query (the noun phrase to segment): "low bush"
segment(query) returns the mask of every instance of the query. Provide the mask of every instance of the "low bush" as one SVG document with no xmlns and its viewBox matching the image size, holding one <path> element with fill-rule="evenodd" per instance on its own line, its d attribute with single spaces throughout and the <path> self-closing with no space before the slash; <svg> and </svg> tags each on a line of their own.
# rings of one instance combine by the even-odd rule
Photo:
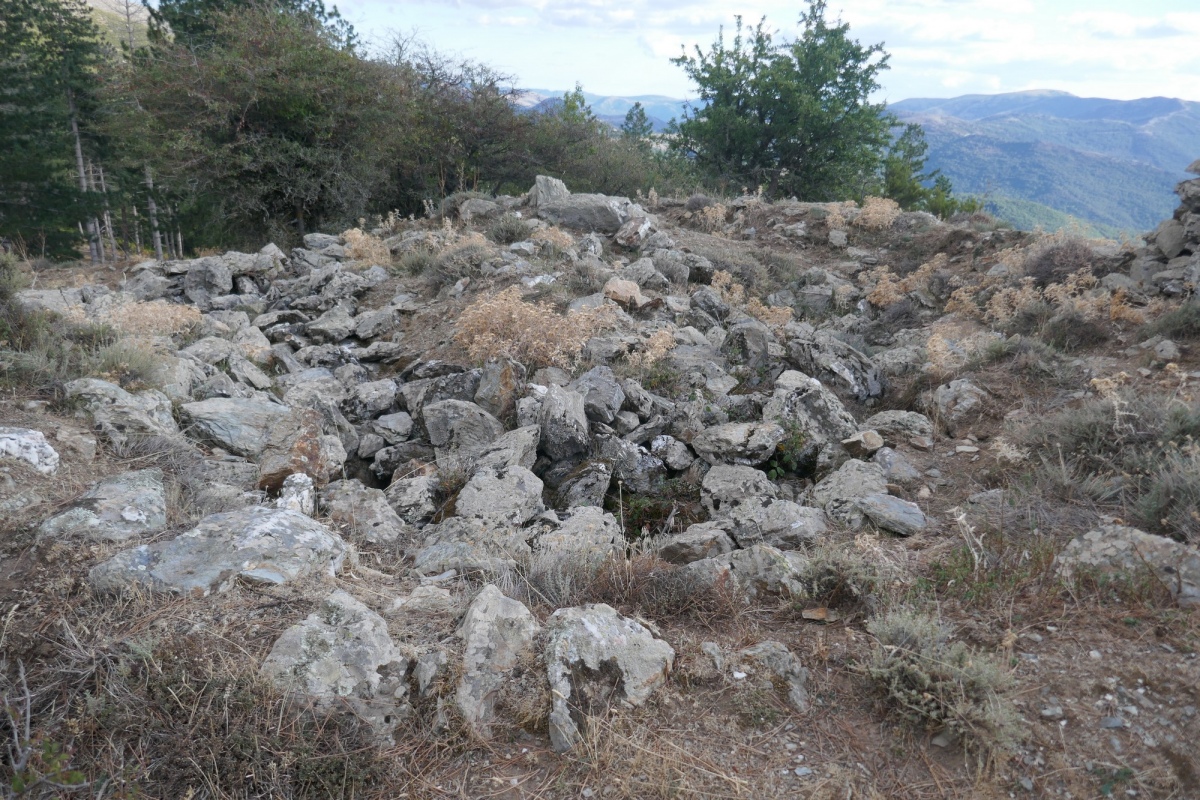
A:
<svg viewBox="0 0 1200 800">
<path fill-rule="evenodd" d="M 935 731 L 945 731 L 961 740 L 966 749 L 986 754 L 1011 750 L 1022 738 L 1021 721 L 1008 696 L 1014 685 L 1013 677 L 995 657 L 971 648 L 964 642 L 950 640 L 950 632 L 937 618 L 904 609 L 889 612 L 868 622 L 867 629 L 877 639 L 864 670 L 873 682 L 887 709 L 914 726 Z"/>
<path fill-rule="evenodd" d="M 524 221 L 518 217 L 510 214 L 505 214 L 494 221 L 487 229 L 488 238 L 500 245 L 507 245 L 526 239 L 529 234 L 529 230 Z"/>
<path fill-rule="evenodd" d="M 1149 338 L 1156 335 L 1175 340 L 1191 340 L 1200 338 L 1200 301 L 1193 299 L 1164 314 L 1143 326 L 1139 333 L 1142 338 Z"/>
<path fill-rule="evenodd" d="M 1081 238 L 1060 236 L 1052 239 L 1047 246 L 1033 250 L 1026 259 L 1024 266 L 1026 276 L 1033 278 L 1036 286 L 1043 289 L 1053 284 L 1065 282 L 1069 276 L 1082 270 L 1092 271 L 1095 257 L 1091 247 Z"/>
</svg>

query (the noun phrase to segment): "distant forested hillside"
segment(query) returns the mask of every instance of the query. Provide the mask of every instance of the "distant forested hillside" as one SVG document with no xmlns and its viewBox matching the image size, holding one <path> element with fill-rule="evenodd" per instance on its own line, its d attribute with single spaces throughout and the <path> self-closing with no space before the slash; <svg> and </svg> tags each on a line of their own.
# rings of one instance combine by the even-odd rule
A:
<svg viewBox="0 0 1200 800">
<path fill-rule="evenodd" d="M 1200 104 L 1165 97 L 1126 101 L 1076 97 L 1063 92 L 1025 92 L 1000 95 L 978 95 L 947 99 L 912 99 L 889 106 L 904 121 L 921 123 L 930 144 L 930 164 L 950 177 L 957 191 L 985 195 L 1000 212 L 1020 227 L 1059 227 L 1064 213 L 1091 224 L 1106 233 L 1146 231 L 1171 213 L 1176 201 L 1171 189 L 1185 177 L 1183 169 L 1200 154 Z"/>
</svg>

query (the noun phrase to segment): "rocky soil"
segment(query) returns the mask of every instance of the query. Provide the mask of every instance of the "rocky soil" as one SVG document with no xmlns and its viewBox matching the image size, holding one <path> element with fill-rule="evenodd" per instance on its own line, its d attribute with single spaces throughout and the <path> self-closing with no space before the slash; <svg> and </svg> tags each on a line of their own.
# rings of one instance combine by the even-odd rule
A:
<svg viewBox="0 0 1200 800">
<path fill-rule="evenodd" d="M 459 198 L 438 218 L 304 238 L 303 247 L 132 265 L 123 275 L 68 268 L 41 271 L 12 301 L 22 311 L 115 330 L 144 366 L 9 387 L 0 403 L 0 636 L 12 791 L 21 796 L 238 797 L 1200 797 L 1196 605 L 1200 604 L 1196 458 L 1200 258 L 1200 179 L 1180 184 L 1181 210 L 1137 245 L 1018 233 L 979 217 L 946 222 L 886 205 L 606 197 L 574 194 L 544 177 L 523 198 Z M 1154 449 L 1149 463 L 1184 465 L 1146 490 L 1128 467 L 1105 467 L 1105 444 Z M 900 612 L 931 620 L 927 642 L 889 640 L 883 624 Z M 944 683 L 928 682 L 924 647 L 962 659 Z M 1137 404 L 1153 400 L 1168 411 L 1154 421 Z"/>
</svg>

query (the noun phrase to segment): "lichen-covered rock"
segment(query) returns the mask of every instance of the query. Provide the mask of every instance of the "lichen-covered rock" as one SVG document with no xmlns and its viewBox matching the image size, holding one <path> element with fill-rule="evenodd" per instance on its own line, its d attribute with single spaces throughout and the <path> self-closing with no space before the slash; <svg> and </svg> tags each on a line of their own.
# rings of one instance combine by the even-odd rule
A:
<svg viewBox="0 0 1200 800">
<path fill-rule="evenodd" d="M 258 487 L 276 493 L 291 474 L 307 474 L 319 486 L 341 473 L 347 455 L 340 437 L 322 432 L 324 421 L 321 414 L 314 409 L 289 409 L 286 414 L 273 420 L 267 430 L 262 448 L 258 455 L 259 471 Z"/>
<path fill-rule="evenodd" d="M 641 494 L 649 494 L 655 491 L 665 477 L 666 471 L 663 462 L 643 448 L 623 438 L 612 436 L 596 436 L 596 456 L 611 463 L 614 478 L 624 484 L 626 490 Z"/>
<path fill-rule="evenodd" d="M 610 367 L 598 366 L 583 374 L 570 385 L 571 390 L 583 395 L 585 415 L 590 420 L 611 424 L 625 400 L 625 395 Z"/>
<path fill-rule="evenodd" d="M 543 482 L 524 466 L 509 466 L 499 470 L 488 468 L 477 470 L 455 499 L 455 509 L 458 516 L 479 519 L 490 524 L 521 526 L 544 510 L 542 499 Z"/>
<path fill-rule="evenodd" d="M 291 410 L 285 405 L 260 400 L 231 398 L 214 398 L 182 405 L 181 412 L 193 436 L 210 440 L 234 453 L 251 458 L 259 456 L 267 445 L 269 433 L 276 422 L 287 417 Z"/>
<path fill-rule="evenodd" d="M 933 422 L 926 416 L 916 412 L 892 410 L 878 413 L 867 419 L 863 424 L 863 428 L 877 431 L 889 443 L 893 445 L 906 442 L 914 436 L 932 436 L 934 431 Z"/>
<path fill-rule="evenodd" d="M 734 543 L 722 528 L 721 523 L 712 521 L 692 525 L 686 531 L 661 537 L 654 545 L 660 558 L 669 563 L 681 565 L 730 553 L 734 548 Z"/>
<path fill-rule="evenodd" d="M 765 473 L 751 467 L 727 465 L 716 465 L 707 472 L 702 480 L 702 503 L 711 517 L 727 515 L 731 510 L 754 498 L 775 499 L 778 495 L 778 489 Z"/>
<path fill-rule="evenodd" d="M 526 560 L 531 551 L 522 534 L 514 529 L 488 525 L 477 519 L 453 517 L 439 524 L 429 526 L 423 530 L 421 541 L 410 547 L 409 552 L 413 559 L 413 570 L 422 575 L 437 575 L 452 569 L 462 575 L 480 573 L 487 575 L 499 574 L 514 569 L 519 559 Z"/>
<path fill-rule="evenodd" d="M 755 466 L 762 464 L 774 454 L 777 446 L 786 436 L 784 429 L 778 424 L 771 422 L 759 423 L 729 423 L 708 428 L 692 439 L 691 446 L 701 458 L 712 464 L 722 463 Z"/>
<path fill-rule="evenodd" d="M 612 481 L 613 474 L 611 465 L 604 461 L 586 461 L 570 473 L 559 486 L 557 494 L 557 507 L 564 509 L 579 507 L 602 506 Z"/>
<path fill-rule="evenodd" d="M 0 456 L 24 461 L 42 475 L 53 475 L 57 471 L 59 463 L 59 455 L 46 440 L 44 434 L 39 431 L 24 428 L 0 427 Z"/>
<path fill-rule="evenodd" d="M 504 433 L 504 427 L 496 418 L 472 402 L 450 399 L 427 404 L 421 409 L 430 442 L 434 446 L 439 466 L 451 469 L 464 469 L 496 439 Z"/>
<path fill-rule="evenodd" d="M 665 680 L 674 662 L 674 650 L 665 642 L 656 638 L 642 625 L 604 604 L 591 604 L 586 606 L 558 609 L 547 623 L 549 635 L 546 651 L 546 663 L 553 699 L 550 721 L 551 746 L 558 752 L 567 751 L 581 740 L 588 716 L 601 712 L 608 703 L 622 700 L 632 706 L 641 706 Z"/>
<path fill-rule="evenodd" d="M 385 496 L 390 506 L 402 520 L 413 525 L 422 525 L 431 519 L 438 509 L 437 496 L 439 481 L 437 477 L 426 475 L 415 475 L 411 477 L 395 479 L 385 490 Z"/>
<path fill-rule="evenodd" d="M 501 470 L 510 466 L 519 466 L 528 469 L 532 468 L 536 461 L 541 431 L 539 426 L 534 425 L 517 428 L 504 434 L 487 446 L 474 460 L 472 470 L 489 469 Z"/>
<path fill-rule="evenodd" d="M 116 475 L 101 481 L 88 491 L 73 501 L 67 509 L 43 521 L 36 531 L 39 541 L 70 536 L 77 536 L 94 541 L 119 542 L 161 530 L 167 526 L 166 505 L 162 471 L 156 467 Z"/>
<path fill-rule="evenodd" d="M 541 431 L 539 449 L 555 462 L 586 454 L 589 445 L 588 432 L 588 422 L 585 409 L 585 399 L 582 394 L 551 385 L 542 401 L 539 416 Z"/>
<path fill-rule="evenodd" d="M 879 529 L 903 536 L 910 536 L 920 532 L 927 527 L 927 520 L 922 510 L 914 503 L 886 494 L 872 494 L 856 499 L 855 504 Z"/>
<path fill-rule="evenodd" d="M 836 466 L 846 455 L 839 444 L 857 432 L 858 425 L 837 397 L 817 380 L 795 371 L 785 371 L 776 379 L 774 394 L 763 407 L 763 419 L 775 422 L 787 429 L 799 432 L 806 442 L 819 448 L 818 462 L 823 466 Z"/>
<path fill-rule="evenodd" d="M 827 476 L 813 488 L 813 498 L 816 504 L 824 509 L 831 519 L 854 528 L 861 527 L 865 514 L 856 501 L 871 495 L 887 495 L 887 487 L 882 468 L 877 464 L 852 459 L 847 461 L 836 471 Z"/>
<path fill-rule="evenodd" d="M 1056 559 L 1060 574 L 1068 578 L 1093 572 L 1119 579 L 1135 581 L 1149 569 L 1181 606 L 1192 608 L 1200 607 L 1200 548 L 1121 525 L 1104 525 L 1071 541 Z"/>
<path fill-rule="evenodd" d="M 940 419 L 951 435 L 955 435 L 958 429 L 978 419 L 985 411 L 988 398 L 987 392 L 966 379 L 958 379 L 938 387 L 933 393 L 933 401 Z"/>
<path fill-rule="evenodd" d="M 335 576 L 354 551 L 346 542 L 319 523 L 299 513 L 262 507 L 252 507 L 206 517 L 193 529 L 169 540 L 126 550 L 89 571 L 89 580 L 95 590 L 114 592 L 135 587 L 201 596 L 228 591 L 238 579 L 263 584 L 282 584 L 311 575 Z"/>
<path fill-rule="evenodd" d="M 402 717 L 411 710 L 406 698 L 409 660 L 391 639 L 384 619 L 343 590 L 336 590 L 304 621 L 287 629 L 275 643 L 260 668 L 261 674 L 281 689 L 300 692 L 314 699 L 318 706 L 328 711 L 347 706 L 355 715 L 369 724 L 380 737 L 388 737 Z"/>
<path fill-rule="evenodd" d="M 358 480 L 350 479 L 332 483 L 319 493 L 320 507 L 332 522 L 347 529 L 354 540 L 358 538 L 375 543 L 396 541 L 409 528 L 391 506 L 382 490 L 366 487 Z"/>
<path fill-rule="evenodd" d="M 67 383 L 64 389 L 67 398 L 79 401 L 91 416 L 97 429 L 114 445 L 124 446 L 135 440 L 159 437 L 177 438 L 179 431 L 174 418 L 170 400 L 163 394 L 155 390 L 147 390 L 134 395 L 109 382 L 93 378 L 84 378 Z"/>
<path fill-rule="evenodd" d="M 786 500 L 759 497 L 731 507 L 717 518 L 740 548 L 747 548 L 757 544 L 766 544 L 781 550 L 795 550 L 814 543 L 827 530 L 825 514 L 821 509 L 802 506 Z"/>
<path fill-rule="evenodd" d="M 531 648 L 540 626 L 531 613 L 522 603 L 504 596 L 493 584 L 484 585 L 469 607 L 459 628 L 459 636 L 463 642 L 462 671 L 455 694 L 455 700 L 466 722 L 478 734 L 487 735 L 489 723 L 494 720 L 497 695 L 510 678 L 512 671 Z"/>
</svg>

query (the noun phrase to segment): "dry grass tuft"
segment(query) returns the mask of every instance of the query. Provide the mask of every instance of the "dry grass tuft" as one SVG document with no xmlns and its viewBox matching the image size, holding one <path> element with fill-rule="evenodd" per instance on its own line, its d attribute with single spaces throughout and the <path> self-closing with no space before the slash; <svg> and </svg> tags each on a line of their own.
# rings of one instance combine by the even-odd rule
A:
<svg viewBox="0 0 1200 800">
<path fill-rule="evenodd" d="M 391 254 L 388 246 L 382 239 L 365 232 L 358 228 L 353 228 L 343 232 L 341 236 L 345 243 L 344 247 L 348 256 L 354 260 L 366 262 L 372 265 L 391 265 Z"/>
<path fill-rule="evenodd" d="M 869 196 L 865 198 L 863 207 L 854 224 L 869 230 L 880 231 L 890 228 L 902 212 L 898 203 L 890 199 Z"/>
<path fill-rule="evenodd" d="M 670 332 L 665 330 L 661 330 L 654 333 L 643 343 L 638 351 L 627 356 L 625 361 L 633 367 L 639 369 L 650 368 L 662 360 L 676 345 L 674 338 Z"/>
<path fill-rule="evenodd" d="M 595 309 L 561 314 L 548 304 L 524 302 L 520 288 L 514 286 L 497 294 L 479 299 L 466 308 L 459 317 L 455 341 L 466 349 L 471 358 L 481 364 L 491 358 L 506 357 L 519 361 L 528 367 L 555 366 L 568 369 L 574 366 L 584 345 L 592 336 L 616 324 L 616 313 L 608 304 Z"/>
</svg>

